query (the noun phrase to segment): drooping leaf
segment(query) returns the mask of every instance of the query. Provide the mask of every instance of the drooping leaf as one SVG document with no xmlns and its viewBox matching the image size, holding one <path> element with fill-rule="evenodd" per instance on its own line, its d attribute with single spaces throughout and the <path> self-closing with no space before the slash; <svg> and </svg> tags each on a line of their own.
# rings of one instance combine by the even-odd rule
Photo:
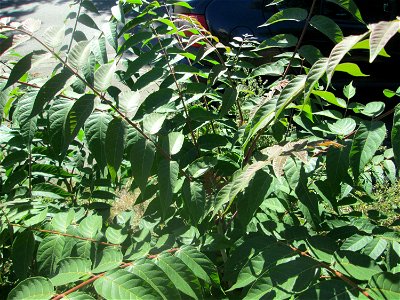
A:
<svg viewBox="0 0 400 300">
<path fill-rule="evenodd" d="M 94 112 L 87 120 L 85 124 L 85 135 L 89 145 L 89 149 L 95 158 L 97 162 L 101 167 L 105 167 L 107 165 L 105 149 L 106 138 L 106 134 L 109 122 L 112 120 L 112 117 L 108 114 L 101 112 Z"/>
<path fill-rule="evenodd" d="M 172 203 L 174 189 L 178 179 L 179 173 L 179 164 L 175 161 L 164 160 L 160 161 L 158 167 L 158 177 L 159 197 L 161 208 L 162 217 L 166 217 L 167 212 L 169 208 Z"/>
<path fill-rule="evenodd" d="M 306 10 L 302 8 L 287 8 L 281 10 L 270 17 L 264 24 L 260 25 L 260 27 L 264 26 L 268 26 L 278 22 L 290 20 L 291 21 L 297 21 L 297 22 L 305 20 L 307 16 L 307 10 Z"/>
<path fill-rule="evenodd" d="M 328 85 L 330 84 L 333 74 L 337 66 L 344 57 L 352 48 L 355 45 L 363 39 L 366 35 L 366 32 L 365 34 L 357 35 L 353 35 L 345 37 L 341 42 L 335 45 L 330 54 L 328 59 L 327 72 L 326 70 L 328 81 Z"/>
<path fill-rule="evenodd" d="M 13 66 L 6 84 L 3 86 L 2 91 L 6 90 L 9 87 L 15 83 L 27 72 L 31 69 L 32 65 L 32 60 L 33 56 L 37 54 L 40 51 L 33 51 L 23 57 Z"/>
<path fill-rule="evenodd" d="M 88 14 L 83 13 L 79 15 L 77 21 L 78 19 L 78 22 L 88 27 L 96 30 L 100 30 L 93 19 L 93 18 L 88 15 Z"/>
<path fill-rule="evenodd" d="M 132 145 L 131 149 L 130 158 L 133 176 L 135 181 L 138 185 L 141 190 L 142 194 L 144 195 L 146 188 L 147 182 L 152 168 L 155 155 L 155 147 L 153 143 L 144 138 L 140 138 Z"/>
<path fill-rule="evenodd" d="M 193 225 L 197 225 L 203 216 L 205 212 L 205 204 L 206 198 L 204 188 L 202 184 L 196 181 L 189 182 L 188 180 L 185 180 L 182 193 L 183 197 L 184 208 L 187 212 Z"/>
<path fill-rule="evenodd" d="M 116 118 L 109 123 L 106 134 L 105 145 L 105 149 L 106 159 L 109 171 L 114 182 L 116 178 L 118 170 L 122 162 L 124 150 L 125 138 L 125 124 L 123 120 L 119 118 Z"/>
<path fill-rule="evenodd" d="M 343 33 L 340 27 L 331 19 L 325 16 L 321 15 L 316 15 L 312 17 L 309 24 L 321 32 L 325 35 L 331 40 L 335 43 L 339 43 L 343 38 Z"/>
<path fill-rule="evenodd" d="M 222 104 L 219 113 L 220 116 L 223 116 L 228 113 L 232 106 L 234 105 L 238 95 L 237 91 L 235 88 L 231 88 L 229 87 L 225 89 L 222 99 Z"/>
<path fill-rule="evenodd" d="M 97 91 L 102 92 L 106 91 L 111 84 L 113 79 L 115 75 L 116 66 L 115 63 L 109 63 L 101 66 L 95 71 L 94 76 L 94 86 Z"/>
<path fill-rule="evenodd" d="M 18 105 L 18 114 L 17 118 L 21 128 L 21 134 L 27 144 L 29 145 L 34 137 L 37 130 L 37 117 L 32 117 L 32 112 L 34 104 L 34 99 L 37 98 L 38 93 L 36 91 L 27 93 L 19 100 Z"/>
<path fill-rule="evenodd" d="M 389 41 L 400 29 L 400 20 L 395 20 L 393 21 L 382 21 L 375 24 L 371 24 L 370 29 L 371 29 L 370 40 L 370 56 L 369 60 L 371 64 L 377 56 L 386 45 Z"/>
<path fill-rule="evenodd" d="M 393 120 L 393 125 L 391 133 L 391 142 L 393 149 L 394 156 L 397 167 L 399 167 L 400 165 L 400 104 L 396 104 Z"/>
<path fill-rule="evenodd" d="M 51 48 L 56 49 L 61 46 L 63 42 L 65 37 L 65 33 L 66 29 L 65 26 L 51 26 L 46 29 L 46 30 L 43 35 L 43 40 L 45 44 Z"/>
<path fill-rule="evenodd" d="M 126 92 L 122 92 L 119 96 L 119 106 L 123 113 L 130 119 L 132 119 L 136 114 L 139 108 L 143 101 L 143 100 L 140 93 L 136 91 L 124 91 Z"/>
<path fill-rule="evenodd" d="M 360 174 L 362 174 L 366 165 L 368 164 L 384 140 L 386 133 L 386 128 L 384 123 L 380 121 L 363 121 L 360 126 L 355 135 L 351 149 L 350 156 L 350 164 L 353 172 L 354 178 L 358 178 Z"/>
<path fill-rule="evenodd" d="M 326 0 L 329 2 L 335 3 L 347 11 L 351 14 L 359 21 L 362 23 L 364 23 L 360 12 L 356 4 L 353 0 Z"/>
<path fill-rule="evenodd" d="M 68 61 L 71 66 L 78 70 L 82 70 L 84 65 L 85 65 L 89 58 L 89 56 L 92 50 L 92 43 L 89 41 L 85 40 L 79 42 L 73 46 L 71 50 L 68 54 Z"/>
<path fill-rule="evenodd" d="M 63 71 L 55 75 L 48 80 L 40 89 L 35 99 L 31 114 L 30 116 L 33 117 L 41 113 L 46 103 L 47 103 L 51 100 L 64 88 L 67 81 L 73 74 L 68 70 L 63 70 Z"/>
<path fill-rule="evenodd" d="M 309 72 L 307 75 L 306 85 L 305 90 L 305 99 L 308 99 L 313 89 L 316 84 L 325 73 L 326 72 L 327 64 L 328 61 L 327 58 L 321 58 L 316 62 L 314 63 Z"/>
<path fill-rule="evenodd" d="M 35 247 L 35 243 L 34 236 L 31 230 L 25 230 L 16 236 L 13 242 L 12 247 L 12 253 L 13 269 L 18 278 L 22 280 L 28 277 L 29 268 L 32 264 L 32 262 L 34 255 Z"/>
<path fill-rule="evenodd" d="M 308 76 L 302 75 L 298 75 L 287 84 L 282 91 L 277 101 L 275 112 L 275 120 L 278 120 L 281 114 L 286 107 L 304 90 L 307 77 Z"/>
</svg>

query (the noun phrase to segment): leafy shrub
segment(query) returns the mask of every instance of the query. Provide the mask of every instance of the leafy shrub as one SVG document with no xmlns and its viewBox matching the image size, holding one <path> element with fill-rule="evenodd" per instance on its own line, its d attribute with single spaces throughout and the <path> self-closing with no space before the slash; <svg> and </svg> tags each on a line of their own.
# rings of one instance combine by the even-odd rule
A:
<svg viewBox="0 0 400 300">
<path fill-rule="evenodd" d="M 390 133 L 383 121 L 384 102 L 372 102 L 365 105 L 351 103 L 355 90 L 350 81 L 343 91 L 346 100 L 337 97 L 330 86 L 335 70 L 346 70 L 353 75 L 354 65 L 340 63 L 354 48 L 367 47 L 372 62 L 391 38 L 400 30 L 400 20 L 384 21 L 369 26 L 364 34 L 342 38 L 328 56 L 305 62 L 304 51 L 275 56 L 269 63 L 255 67 L 251 63 L 257 52 L 265 50 L 266 44 L 238 39 L 229 49 L 193 20 L 172 14 L 170 8 L 176 5 L 188 6 L 186 2 L 125 0 L 112 7 L 113 16 L 100 30 L 86 11 L 96 11 L 90 1 L 75 1 L 80 8 L 75 21 L 98 31 L 98 37 L 86 39 L 74 28 L 52 27 L 41 37 L 35 35 L 38 23 L 32 20 L 17 24 L 1 23 L 2 38 L 21 36 L 39 41 L 41 49 L 5 62 L 10 74 L 1 75 L 0 107 L 2 116 L 0 137 L 1 153 L 1 269 L 2 287 L 9 299 L 100 299 L 185 299 L 189 298 L 224 299 L 316 299 L 345 298 L 393 299 L 400 295 L 400 235 L 390 226 L 383 226 L 370 216 L 351 208 L 374 201 L 374 185 L 398 181 L 400 106 L 395 109 Z M 51 74 L 32 75 L 33 66 L 49 55 L 56 59 Z M 203 46 L 193 51 L 190 46 L 195 43 Z M 344 1 L 330 1 L 344 6 Z M 301 72 L 287 72 L 292 67 Z M 265 75 L 270 81 L 264 85 Z M 390 145 L 382 150 L 384 142 Z"/>
</svg>

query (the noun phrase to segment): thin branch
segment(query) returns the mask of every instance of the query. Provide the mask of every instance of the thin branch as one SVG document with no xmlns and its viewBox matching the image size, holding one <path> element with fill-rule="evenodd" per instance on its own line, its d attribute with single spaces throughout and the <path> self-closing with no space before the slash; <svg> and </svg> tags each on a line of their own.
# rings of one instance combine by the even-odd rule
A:
<svg viewBox="0 0 400 300">
<path fill-rule="evenodd" d="M 70 234 L 57 231 L 51 230 L 42 229 L 33 227 L 25 226 L 20 224 L 10 223 L 10 225 L 14 227 L 18 227 L 25 228 L 30 230 L 44 233 L 48 233 L 58 235 L 72 238 L 87 241 L 99 244 L 108 246 L 121 247 L 121 245 L 119 244 L 115 244 L 99 241 L 94 239 L 88 238 L 83 237 Z"/>
</svg>

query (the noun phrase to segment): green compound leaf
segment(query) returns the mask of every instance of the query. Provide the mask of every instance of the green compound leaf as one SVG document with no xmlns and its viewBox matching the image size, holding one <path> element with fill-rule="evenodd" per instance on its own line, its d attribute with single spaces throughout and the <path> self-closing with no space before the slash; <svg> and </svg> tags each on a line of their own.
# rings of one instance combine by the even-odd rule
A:
<svg viewBox="0 0 400 300">
<path fill-rule="evenodd" d="M 38 299 L 50 299 L 55 293 L 54 288 L 50 280 L 46 278 L 42 277 L 31 277 L 24 280 L 19 283 L 8 295 L 7 300 Z"/>
</svg>

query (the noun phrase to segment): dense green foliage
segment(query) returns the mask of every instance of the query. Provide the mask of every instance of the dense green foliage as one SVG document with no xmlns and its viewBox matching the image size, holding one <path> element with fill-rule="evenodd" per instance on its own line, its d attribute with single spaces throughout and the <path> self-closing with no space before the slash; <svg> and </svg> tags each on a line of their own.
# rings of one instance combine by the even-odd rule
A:
<svg viewBox="0 0 400 300">
<path fill-rule="evenodd" d="M 227 48 L 194 21 L 171 13 L 173 5 L 188 6 L 185 2 L 173 1 L 121 0 L 112 10 L 112 17 L 100 30 L 90 15 L 97 12 L 90 0 L 79 0 L 74 2 L 77 13 L 69 14 L 72 26 L 49 27 L 43 37 L 35 35 L 39 22 L 31 20 L 18 24 L 0 23 L 1 37 L 22 41 L 21 34 L 40 43 L 40 48 L 24 56 L 10 55 L 6 63 L 9 73 L 0 76 L 1 152 L 0 282 L 2 293 L 10 299 L 362 299 L 392 299 L 400 297 L 400 234 L 395 229 L 398 222 L 382 222 L 385 216 L 377 210 L 357 209 L 375 201 L 375 186 L 397 184 L 400 159 L 400 105 L 393 112 L 391 126 L 381 120 L 385 102 L 351 103 L 356 91 L 350 80 L 343 91 L 333 90 L 330 84 L 338 71 L 360 76 L 356 63 L 341 63 L 356 48 L 365 48 L 371 63 L 380 55 L 385 55 L 384 47 L 400 29 L 400 19 L 369 25 L 361 35 L 344 37 L 339 28 L 329 31 L 326 26 L 332 21 L 297 8 L 275 15 L 268 23 L 302 18 L 337 43 L 328 57 L 319 57 L 313 45 L 303 45 L 290 53 L 299 41 L 294 35 L 276 36 L 259 44 L 253 41 L 237 39 Z M 261 53 L 277 47 L 289 50 L 260 65 Z M 49 74 L 36 74 L 37 66 L 51 58 L 55 61 Z M 360 13 L 352 1 L 331 0 L 359 17 Z M 87 26 L 99 32 L 94 38 L 84 37 L 78 26 Z M 400 91 L 384 91 L 388 97 L 400 96 Z"/>
</svg>

